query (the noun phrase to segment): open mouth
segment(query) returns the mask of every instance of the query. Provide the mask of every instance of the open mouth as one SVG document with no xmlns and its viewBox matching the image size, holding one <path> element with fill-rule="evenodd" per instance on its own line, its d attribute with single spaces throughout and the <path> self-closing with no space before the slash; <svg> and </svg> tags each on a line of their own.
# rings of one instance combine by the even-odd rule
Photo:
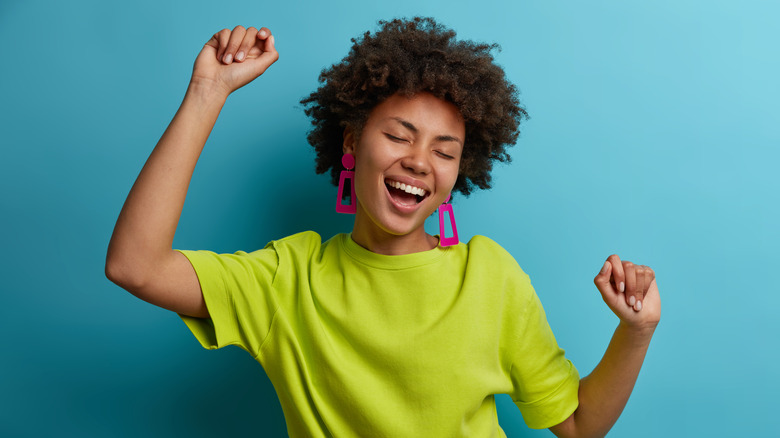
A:
<svg viewBox="0 0 780 438">
<path fill-rule="evenodd" d="M 385 184 L 391 197 L 398 203 L 402 205 L 410 206 L 418 204 L 424 200 L 428 195 L 427 191 L 421 188 L 390 180 L 386 180 Z"/>
</svg>

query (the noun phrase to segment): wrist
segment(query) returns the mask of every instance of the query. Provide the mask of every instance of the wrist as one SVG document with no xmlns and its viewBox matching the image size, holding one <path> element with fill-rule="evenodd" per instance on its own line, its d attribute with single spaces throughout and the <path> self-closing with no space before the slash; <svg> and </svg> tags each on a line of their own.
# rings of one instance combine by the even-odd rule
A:
<svg viewBox="0 0 780 438">
<path fill-rule="evenodd" d="M 231 92 L 217 81 L 213 80 L 192 78 L 187 88 L 186 96 L 194 97 L 204 101 L 224 103 Z"/>
<path fill-rule="evenodd" d="M 622 331 L 633 339 L 640 340 L 650 341 L 657 327 L 658 322 L 636 323 L 628 322 L 621 320 L 618 326 L 618 330 Z"/>
</svg>

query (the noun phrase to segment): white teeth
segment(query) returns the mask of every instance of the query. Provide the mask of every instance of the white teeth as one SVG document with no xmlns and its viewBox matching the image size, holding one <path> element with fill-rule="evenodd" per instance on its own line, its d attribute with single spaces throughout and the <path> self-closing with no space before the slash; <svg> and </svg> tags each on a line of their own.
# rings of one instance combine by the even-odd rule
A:
<svg viewBox="0 0 780 438">
<path fill-rule="evenodd" d="M 390 186 L 403 191 L 407 193 L 413 194 L 419 196 L 425 196 L 426 192 L 424 189 L 398 182 L 394 181 L 389 183 Z"/>
</svg>

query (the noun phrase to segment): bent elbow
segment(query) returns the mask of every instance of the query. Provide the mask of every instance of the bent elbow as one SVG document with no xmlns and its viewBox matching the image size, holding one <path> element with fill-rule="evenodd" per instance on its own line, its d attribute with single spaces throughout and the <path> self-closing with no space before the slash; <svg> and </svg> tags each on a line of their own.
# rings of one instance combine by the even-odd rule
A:
<svg viewBox="0 0 780 438">
<path fill-rule="evenodd" d="M 131 293 L 139 290 L 143 287 L 144 281 L 136 274 L 134 272 L 130 264 L 118 257 L 109 254 L 106 259 L 104 271 L 107 279 Z"/>
<path fill-rule="evenodd" d="M 104 271 L 106 278 L 112 282 L 118 285 L 121 281 L 121 268 L 111 257 L 107 257 L 106 259 Z"/>
</svg>

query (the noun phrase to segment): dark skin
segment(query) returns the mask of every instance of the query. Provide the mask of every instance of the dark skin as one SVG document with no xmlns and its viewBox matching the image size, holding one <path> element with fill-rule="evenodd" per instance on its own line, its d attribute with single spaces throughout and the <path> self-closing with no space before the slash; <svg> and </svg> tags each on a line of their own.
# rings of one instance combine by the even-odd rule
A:
<svg viewBox="0 0 780 438">
<path fill-rule="evenodd" d="M 468 147 L 463 150 L 460 171 L 453 191 L 468 195 L 474 190 L 491 188 L 491 170 L 495 161 L 509 161 L 508 149 L 517 141 L 519 123 L 528 116 L 518 101 L 516 88 L 507 80 L 505 72 L 495 63 L 491 52 L 498 46 L 455 39 L 455 32 L 437 23 L 431 18 L 416 17 L 411 19 L 399 19 L 380 23 L 380 29 L 373 33 L 367 33 L 356 39 L 347 57 L 323 71 L 320 77 L 321 87 L 301 101 L 314 126 L 307 139 L 317 153 L 317 173 L 331 172 L 332 182 L 337 184 L 341 167 L 342 149 L 340 139 L 345 125 L 358 131 L 366 122 L 371 111 L 388 98 L 399 94 L 407 97 L 426 92 L 451 103 L 459 110 L 464 121 Z"/>
<path fill-rule="evenodd" d="M 196 274 L 188 260 L 171 246 L 193 171 L 203 147 L 229 94 L 260 76 L 278 59 L 273 36 L 267 28 L 237 27 L 231 30 L 225 29 L 215 34 L 204 46 L 196 60 L 191 81 L 181 107 L 144 166 L 129 195 L 117 221 L 107 254 L 106 273 L 111 280 L 146 301 L 181 314 L 204 318 L 209 316 Z M 593 280 L 604 301 L 620 320 L 605 355 L 592 373 L 580 381 L 578 408 L 568 419 L 549 429 L 559 437 L 588 437 L 605 435 L 620 415 L 633 388 L 653 334 L 660 319 L 661 303 L 654 272 L 649 267 L 622 260 L 613 253 Z M 424 105 L 423 117 L 414 116 L 416 107 L 399 110 L 403 120 L 414 119 L 419 136 L 410 140 L 397 133 L 385 134 L 392 124 L 378 125 L 375 134 L 393 143 L 397 137 L 409 142 L 396 157 L 380 153 L 369 158 L 378 170 L 366 174 L 370 180 L 372 175 L 384 178 L 384 169 L 390 169 L 401 177 L 407 171 L 434 193 L 438 203 L 454 185 L 457 168 L 451 173 L 444 161 L 433 161 L 453 154 L 436 144 L 449 144 L 443 138 L 463 139 L 461 127 L 448 102 L 429 96 L 414 103 Z M 393 223 L 384 219 L 382 214 L 371 213 L 372 230 L 394 231 L 389 233 L 374 232 L 371 236 L 381 235 L 383 244 L 389 244 L 403 253 L 414 252 L 431 246 L 430 235 L 419 238 L 421 245 L 407 245 L 409 236 L 420 229 L 416 220 Z M 439 175 L 428 177 L 431 163 L 439 167 Z M 381 213 L 387 208 L 378 203 L 374 210 Z M 382 191 L 380 187 L 366 196 L 376 196 Z M 352 144 L 356 153 L 360 154 L 360 144 Z M 347 149 L 348 132 L 342 141 Z"/>
</svg>

